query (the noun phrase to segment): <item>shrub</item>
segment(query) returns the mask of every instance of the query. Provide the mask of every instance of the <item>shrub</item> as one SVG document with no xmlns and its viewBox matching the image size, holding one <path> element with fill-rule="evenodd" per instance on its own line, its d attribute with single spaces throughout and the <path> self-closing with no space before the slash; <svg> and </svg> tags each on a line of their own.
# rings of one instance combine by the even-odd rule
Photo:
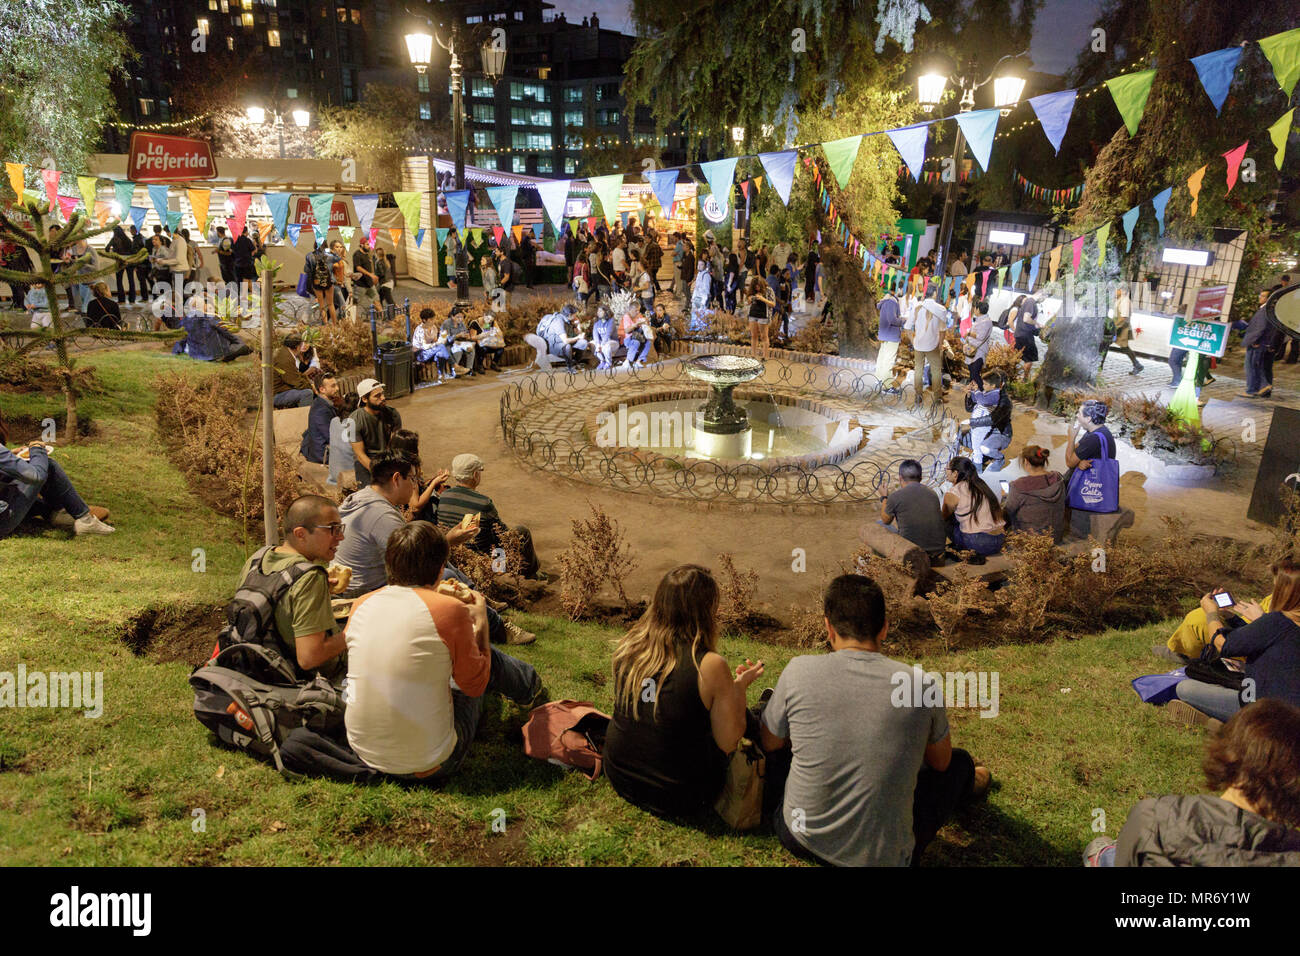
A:
<svg viewBox="0 0 1300 956">
<path fill-rule="evenodd" d="M 998 608 L 988 583 L 965 566 L 960 566 L 953 574 L 954 581 L 943 583 L 925 599 L 933 621 L 941 634 L 946 649 L 950 651 L 977 632 L 977 628 L 988 620 Z"/>
<path fill-rule="evenodd" d="M 613 587 L 625 608 L 631 604 L 624 589 L 624 580 L 637 564 L 621 526 L 598 506 L 589 504 L 592 516 L 587 520 L 573 519 L 571 546 L 559 555 L 561 604 L 571 620 L 578 620 L 586 614 L 607 583 Z"/>
<path fill-rule="evenodd" d="M 990 345 L 981 374 L 993 371 L 997 371 L 1003 374 L 1007 382 L 1012 383 L 1026 381 L 1023 362 L 1022 351 L 1014 346 L 1003 343 Z M 992 334 L 1000 335 L 1002 330 L 994 329 Z"/>
<path fill-rule="evenodd" d="M 322 366 L 329 365 L 340 373 L 359 367 L 372 365 L 374 352 L 371 329 L 368 321 L 342 321 L 313 327 L 299 326 L 297 330 L 306 340 L 312 342 Z"/>
<path fill-rule="evenodd" d="M 822 323 L 814 321 L 807 324 L 792 336 L 787 347 L 795 351 L 811 353 L 831 354 L 838 351 L 834 337 Z"/>
<path fill-rule="evenodd" d="M 720 601 L 717 620 L 719 632 L 723 634 L 737 634 L 759 617 L 753 604 L 758 588 L 758 574 L 750 568 L 740 572 L 736 567 L 731 554 L 723 553 L 718 556 L 720 571 Z"/>
<path fill-rule="evenodd" d="M 513 529 L 503 528 L 499 534 L 501 553 L 497 555 L 487 555 L 460 545 L 452 549 L 448 562 L 470 579 L 474 589 L 496 600 L 514 601 L 519 593 L 503 578 L 508 575 L 519 575 L 523 568 L 523 556 L 520 536 Z"/>
</svg>

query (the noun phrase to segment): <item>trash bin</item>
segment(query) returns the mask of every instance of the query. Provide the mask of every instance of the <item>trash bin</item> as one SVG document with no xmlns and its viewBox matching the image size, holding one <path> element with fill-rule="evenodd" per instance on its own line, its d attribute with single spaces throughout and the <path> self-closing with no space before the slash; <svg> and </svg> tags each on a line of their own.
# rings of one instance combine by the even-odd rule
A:
<svg viewBox="0 0 1300 956">
<path fill-rule="evenodd" d="M 383 385 L 387 398 L 397 398 L 413 392 L 413 350 L 408 343 L 399 341 L 379 344 L 376 362 L 376 376 Z"/>
</svg>

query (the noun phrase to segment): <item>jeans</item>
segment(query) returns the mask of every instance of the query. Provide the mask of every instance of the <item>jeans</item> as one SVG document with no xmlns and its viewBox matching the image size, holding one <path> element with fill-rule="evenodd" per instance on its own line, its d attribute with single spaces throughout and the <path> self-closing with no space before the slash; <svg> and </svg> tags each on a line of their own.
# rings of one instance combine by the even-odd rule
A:
<svg viewBox="0 0 1300 956">
<path fill-rule="evenodd" d="M 1183 371 L 1183 364 L 1188 353 L 1185 349 L 1171 349 L 1168 359 L 1168 363 L 1172 374 L 1171 386 L 1176 388 L 1181 382 Z"/>
<path fill-rule="evenodd" d="M 629 365 L 644 360 L 649 351 L 649 343 L 644 341 L 639 341 L 630 335 L 624 341 L 627 351 L 626 361 Z"/>
<path fill-rule="evenodd" d="M 314 399 L 314 392 L 308 387 L 307 389 L 293 389 L 276 394 L 273 399 L 273 406 L 278 409 L 310 406 Z"/>
<path fill-rule="evenodd" d="M 41 474 L 41 480 L 34 484 L 15 482 L 16 495 L 9 499 L 9 507 L 0 512 L 0 538 L 6 537 L 15 530 L 31 512 L 47 517 L 60 509 L 65 510 L 74 518 L 80 518 L 89 513 L 89 508 L 73 487 L 66 473 L 59 464 L 43 455 L 35 455 L 30 465 Z"/>
<path fill-rule="evenodd" d="M 968 361 L 967 366 L 969 374 L 977 389 L 983 391 L 983 381 L 981 373 L 985 363 L 985 359 L 980 358 Z"/>
<path fill-rule="evenodd" d="M 1239 692 L 1230 688 L 1191 679 L 1186 679 L 1179 682 L 1175 689 L 1177 698 L 1203 713 L 1226 722 L 1241 709 Z"/>
<path fill-rule="evenodd" d="M 952 540 L 956 550 L 968 550 L 984 556 L 996 555 L 1002 551 L 1005 540 L 1005 534 L 972 533 L 964 533 L 955 523 L 952 529 Z"/>
<path fill-rule="evenodd" d="M 1253 394 L 1258 393 L 1266 384 L 1264 370 L 1264 357 L 1267 349 L 1255 346 L 1247 347 L 1245 358 L 1246 386 L 1246 392 Z"/>
<path fill-rule="evenodd" d="M 939 830 L 972 795 L 975 770 L 974 762 L 968 752 L 954 747 L 948 768 L 941 772 L 924 765 L 917 777 L 913 800 L 913 831 L 915 843 L 911 859 L 911 866 L 917 866 L 926 847 L 933 841 Z M 797 857 L 823 865 L 829 864 L 798 842 L 785 823 L 783 800 L 777 806 L 772 817 L 773 828 L 783 846 Z M 769 772 L 765 782 L 768 788 L 776 788 L 783 793 L 785 785 L 785 777 Z"/>
<path fill-rule="evenodd" d="M 437 370 L 441 374 L 450 372 L 452 355 L 445 345 L 436 345 L 421 349 L 415 355 L 416 364 L 424 364 L 432 360 L 436 361 Z"/>
</svg>

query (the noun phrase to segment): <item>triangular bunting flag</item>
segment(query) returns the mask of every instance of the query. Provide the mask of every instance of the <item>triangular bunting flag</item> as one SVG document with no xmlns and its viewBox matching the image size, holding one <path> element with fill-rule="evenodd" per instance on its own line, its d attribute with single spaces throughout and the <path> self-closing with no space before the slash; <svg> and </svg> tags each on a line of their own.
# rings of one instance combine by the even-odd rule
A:
<svg viewBox="0 0 1300 956">
<path fill-rule="evenodd" d="M 415 239 L 417 250 L 421 247 L 425 234 L 426 230 L 422 228 L 416 231 L 415 235 Z"/>
<path fill-rule="evenodd" d="M 998 279 L 998 284 L 999 288 L 1004 288 L 1007 275 L 1008 267 L 1004 266 L 997 269 Z"/>
<path fill-rule="evenodd" d="M 98 178 L 94 176 L 85 176 L 79 175 L 77 178 L 78 189 L 80 193 L 88 215 L 95 209 Z"/>
<path fill-rule="evenodd" d="M 1197 215 L 1199 193 L 1208 167 L 1204 165 L 1188 178 L 1187 186 L 1191 195 L 1190 214 L 1193 218 Z"/>
<path fill-rule="evenodd" d="M 468 234 L 471 242 L 476 246 L 481 246 L 483 243 L 483 229 L 478 227 L 473 227 L 468 230 Z"/>
<path fill-rule="evenodd" d="M 298 223 L 293 223 L 286 226 L 286 236 L 290 245 L 296 245 L 302 230 L 302 225 Z"/>
<path fill-rule="evenodd" d="M 112 215 L 110 203 L 100 201 L 96 203 L 95 212 L 95 217 L 101 227 L 105 226 Z"/>
<path fill-rule="evenodd" d="M 268 238 L 274 229 L 274 224 L 270 222 L 262 222 L 257 225 L 260 240 L 265 244 Z"/>
<path fill-rule="evenodd" d="M 404 226 L 408 232 L 418 231 L 421 226 L 421 202 L 423 194 L 418 191 L 393 192 L 394 199 L 403 218 Z"/>
<path fill-rule="evenodd" d="M 577 218 L 570 218 L 568 222 L 571 234 L 576 237 L 578 233 L 581 220 Z"/>
<path fill-rule="evenodd" d="M 918 124 L 886 132 L 913 176 L 914 180 L 919 181 L 925 158 L 926 141 L 929 129 L 928 124 Z"/>
<path fill-rule="evenodd" d="M 463 231 L 466 224 L 466 217 L 470 195 L 470 189 L 444 192 L 444 196 L 450 216 L 452 226 L 459 231 Z"/>
<path fill-rule="evenodd" d="M 289 204 L 291 196 L 289 193 L 265 193 L 264 198 L 270 212 L 272 225 L 277 232 L 284 234 L 289 210 Z"/>
<path fill-rule="evenodd" d="M 325 242 L 328 234 L 328 228 L 318 225 L 313 225 L 312 229 L 315 239 L 316 245 L 319 246 Z"/>
<path fill-rule="evenodd" d="M 513 225 L 511 228 L 511 232 L 516 244 L 520 243 L 522 238 L 522 231 L 523 227 L 520 225 Z"/>
<path fill-rule="evenodd" d="M 147 212 L 145 207 L 132 206 L 129 213 L 131 221 L 135 226 L 137 230 L 142 230 Z"/>
<path fill-rule="evenodd" d="M 181 211 L 171 211 L 169 210 L 167 214 L 167 221 L 168 229 L 174 234 L 180 229 L 183 215 Z"/>
<path fill-rule="evenodd" d="M 378 202 L 378 194 L 361 194 L 352 196 L 352 200 L 359 228 L 367 232 L 371 230 L 373 219 Z"/>
<path fill-rule="evenodd" d="M 1018 259 L 1011 264 L 1009 273 L 1011 286 L 1014 290 L 1017 286 L 1022 272 L 1023 264 L 1023 260 Z"/>
<path fill-rule="evenodd" d="M 49 169 L 41 169 L 41 177 L 45 185 L 48 204 L 52 211 L 58 209 L 58 186 L 61 175 L 61 171 Z"/>
<path fill-rule="evenodd" d="M 123 213 L 118 218 L 124 218 L 129 213 L 132 203 L 135 186 L 134 182 L 126 181 L 116 181 L 114 184 L 115 196 L 115 200 Z"/>
<path fill-rule="evenodd" d="M 675 169 L 653 170 L 647 171 L 644 175 L 666 216 L 671 209 L 675 196 L 676 186 L 679 176 L 679 170 Z"/>
<path fill-rule="evenodd" d="M 1154 209 L 1158 224 L 1158 235 L 1162 236 L 1165 228 L 1164 217 L 1167 204 L 1172 193 L 1172 187 L 1168 187 L 1152 199 Z"/>
<path fill-rule="evenodd" d="M 1028 290 L 1032 291 L 1039 275 L 1041 253 L 1033 257 L 1030 262 L 1030 272 L 1028 282 Z"/>
<path fill-rule="evenodd" d="M 850 179 L 863 136 L 859 134 L 821 144 L 828 166 L 841 190 L 846 189 Z"/>
<path fill-rule="evenodd" d="M 1156 72 L 1155 68 L 1107 79 L 1105 82 L 1124 121 L 1130 136 L 1135 136 L 1144 110 Z"/>
<path fill-rule="evenodd" d="M 1300 27 L 1261 39 L 1259 45 L 1272 66 L 1279 85 L 1289 99 L 1300 76 Z"/>
<path fill-rule="evenodd" d="M 164 185 L 149 185 L 147 189 L 148 195 L 160 222 L 165 224 L 167 220 L 168 206 L 168 187 Z"/>
<path fill-rule="evenodd" d="M 338 230 L 345 244 L 345 247 L 350 247 L 353 238 L 357 227 L 351 226 L 339 226 Z"/>
<path fill-rule="evenodd" d="M 593 191 L 600 202 L 605 220 L 612 223 L 617 218 L 619 195 L 623 180 L 623 174 L 612 174 L 603 176 L 591 177 L 589 182 Z"/>
<path fill-rule="evenodd" d="M 205 234 L 211 195 L 211 189 L 188 189 L 187 194 L 196 223 L 197 228 L 200 234 Z"/>
<path fill-rule="evenodd" d="M 1283 164 L 1287 142 L 1295 111 L 1294 107 L 1285 114 L 1269 128 L 1268 132 L 1275 147 L 1275 166 L 1280 170 Z"/>
<path fill-rule="evenodd" d="M 587 227 L 589 232 L 594 234 L 596 227 L 597 220 L 596 217 L 588 217 L 586 221 L 587 223 Z"/>
<path fill-rule="evenodd" d="M 1059 154 L 1060 145 L 1067 130 L 1077 96 L 1077 90 L 1068 90 L 1060 92 L 1044 94 L 1031 98 L 1029 102 L 1037 117 L 1044 133 L 1053 147 L 1055 152 Z"/>
<path fill-rule="evenodd" d="M 1096 230 L 1096 236 L 1098 247 L 1098 257 L 1097 261 L 1099 266 L 1104 266 L 1105 256 L 1109 234 L 1112 224 L 1108 222 L 1104 225 Z"/>
<path fill-rule="evenodd" d="M 496 212 L 503 228 L 510 229 L 513 224 L 516 201 L 519 187 L 515 185 L 486 187 L 486 193 Z"/>
<path fill-rule="evenodd" d="M 5 164 L 12 190 L 17 198 L 21 200 L 24 192 L 25 184 L 25 168 L 22 163 L 6 162 Z"/>
<path fill-rule="evenodd" d="M 536 188 L 546 213 L 557 233 L 561 231 L 564 212 L 571 180 L 558 180 L 536 183 Z"/>
<path fill-rule="evenodd" d="M 987 172 L 989 158 L 1000 114 L 997 108 L 960 113 L 956 117 L 958 125 L 965 136 L 975 157 L 983 171 Z"/>
<path fill-rule="evenodd" d="M 1122 215 L 1122 223 L 1126 236 L 1126 247 L 1131 250 L 1134 227 L 1140 215 L 1140 206 L 1135 206 Z"/>
<path fill-rule="evenodd" d="M 439 250 L 443 247 L 450 232 L 450 228 L 444 228 L 438 227 L 434 229 Z"/>
<path fill-rule="evenodd" d="M 395 247 L 399 244 L 403 230 L 399 228 L 390 228 L 388 231 Z"/>
<path fill-rule="evenodd" d="M 1058 274 L 1062 247 L 1058 245 L 1051 250 L 1049 258 L 1049 282 L 1055 282 Z"/>
<path fill-rule="evenodd" d="M 1244 50 L 1243 45 L 1214 51 L 1191 59 L 1203 87 L 1216 110 L 1216 114 L 1220 112 L 1232 81 L 1234 72 Z"/>
<path fill-rule="evenodd" d="M 76 208 L 81 202 L 80 197 L 57 196 L 58 207 L 65 221 L 70 220 Z"/>
<path fill-rule="evenodd" d="M 309 195 L 309 200 L 316 226 L 323 227 L 328 231 L 331 225 L 331 212 L 334 199 L 334 193 L 318 193 Z"/>
<path fill-rule="evenodd" d="M 1227 163 L 1227 192 L 1231 192 L 1238 178 L 1238 172 L 1248 146 L 1248 141 L 1223 155 Z"/>
<path fill-rule="evenodd" d="M 497 245 L 500 245 L 504 237 L 505 233 L 504 229 L 498 225 L 492 227 L 492 233 Z"/>
<path fill-rule="evenodd" d="M 737 157 L 730 157 L 701 164 L 701 169 L 717 203 L 724 212 L 730 208 L 732 187 L 734 171 L 738 161 Z"/>
<path fill-rule="evenodd" d="M 248 210 L 252 197 L 252 193 L 230 192 L 228 198 L 232 205 L 232 215 L 226 219 L 232 238 L 238 238 L 241 234 L 244 227 Z M 329 220 L 328 207 L 327 205 L 323 221 L 325 227 L 328 228 Z M 315 203 L 313 197 L 313 209 L 315 209 Z"/>
<path fill-rule="evenodd" d="M 1081 263 L 1083 246 L 1086 236 L 1079 236 L 1072 240 L 1071 244 L 1072 248 L 1072 272 L 1077 275 Z"/>
</svg>

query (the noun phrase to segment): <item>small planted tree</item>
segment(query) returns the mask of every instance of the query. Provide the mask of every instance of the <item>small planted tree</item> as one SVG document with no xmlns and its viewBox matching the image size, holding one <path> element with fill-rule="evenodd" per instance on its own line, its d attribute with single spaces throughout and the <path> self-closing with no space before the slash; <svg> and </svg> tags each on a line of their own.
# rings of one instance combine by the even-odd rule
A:
<svg viewBox="0 0 1300 956">
<path fill-rule="evenodd" d="M 143 250 L 126 257 L 107 250 L 99 254 L 113 261 L 111 265 L 87 269 L 92 263 L 94 254 L 90 248 L 57 274 L 52 264 L 67 250 L 111 230 L 112 226 L 92 228 L 90 220 L 75 212 L 66 224 L 47 223 L 48 203 L 28 195 L 20 204 L 31 224 L 30 229 L 19 223 L 10 212 L 0 211 L 0 241 L 11 241 L 28 251 L 38 264 L 34 272 L 0 268 L 0 279 L 13 284 L 42 288 L 46 295 L 51 322 L 48 328 L 7 331 L 4 338 L 18 345 L 0 354 L 20 362 L 36 349 L 52 346 L 57 356 L 57 368 L 66 402 L 66 428 L 69 441 L 75 441 L 77 434 L 77 398 L 88 374 L 88 368 L 78 368 L 68 351 L 68 341 L 86 335 L 109 340 L 171 340 L 184 335 L 183 331 L 150 332 L 76 327 L 66 319 L 60 307 L 60 291 L 71 284 L 89 284 L 113 274 L 122 266 L 129 266 L 143 261 L 148 254 Z"/>
</svg>

